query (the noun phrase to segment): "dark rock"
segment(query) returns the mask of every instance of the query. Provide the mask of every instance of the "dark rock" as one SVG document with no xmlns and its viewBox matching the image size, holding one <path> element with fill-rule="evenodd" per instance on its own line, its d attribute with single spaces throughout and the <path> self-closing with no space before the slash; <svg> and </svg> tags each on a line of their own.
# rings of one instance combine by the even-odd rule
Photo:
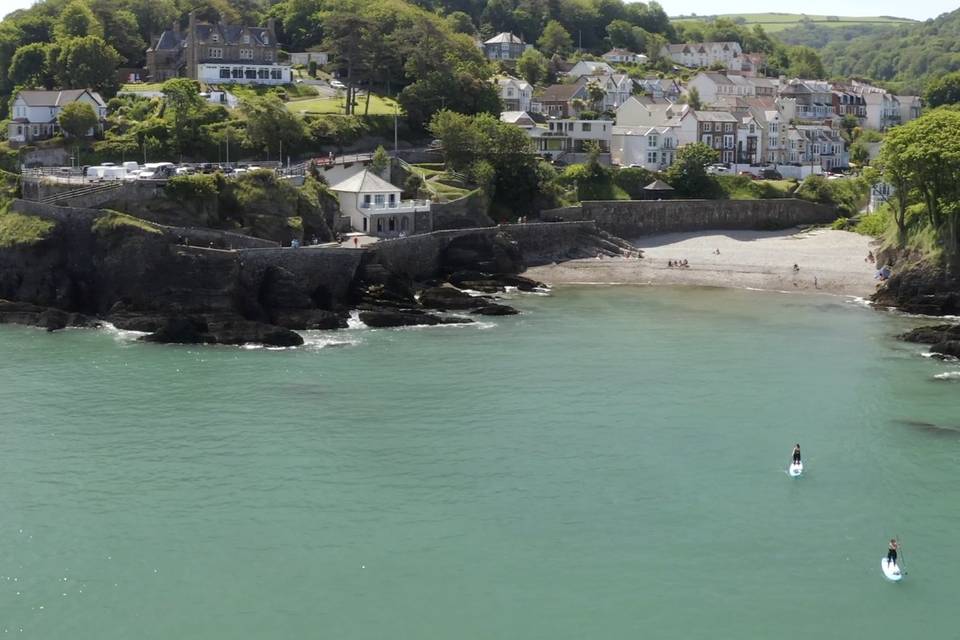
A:
<svg viewBox="0 0 960 640">
<path fill-rule="evenodd" d="M 99 326 L 100 322 L 83 314 L 66 312 L 56 308 L 46 307 L 20 302 L 0 300 L 0 324 L 7 323 L 21 324 L 42 327 L 51 332 L 69 327 L 94 327 Z"/>
<path fill-rule="evenodd" d="M 505 305 L 491 303 L 477 309 L 472 312 L 473 314 L 489 316 L 496 316 L 515 315 L 519 313 L 518 309 Z"/>
<path fill-rule="evenodd" d="M 919 327 L 905 333 L 898 335 L 897 338 L 907 342 L 925 344 L 933 344 L 950 340 L 960 339 L 960 325 L 936 325 L 932 326 Z"/>
<path fill-rule="evenodd" d="M 142 316 L 125 314 L 114 315 L 108 316 L 108 321 L 114 325 L 117 329 L 128 331 L 134 331 L 152 333 L 157 331 L 165 324 L 167 319 L 163 317 L 153 316 Z"/>
<path fill-rule="evenodd" d="M 894 268 L 894 274 L 880 286 L 872 301 L 880 305 L 895 307 L 907 312 L 928 315 L 955 315 L 960 313 L 960 278 L 949 274 L 943 268 L 926 265 L 905 268 L 902 272 Z"/>
<path fill-rule="evenodd" d="M 262 344 L 267 346 L 286 347 L 299 346 L 303 344 L 303 338 L 295 332 L 285 328 L 263 323 L 239 319 L 218 319 L 209 321 L 209 333 L 213 343 L 227 345 Z"/>
<path fill-rule="evenodd" d="M 197 344 L 212 341 L 207 333 L 208 328 L 205 320 L 201 317 L 181 316 L 166 319 L 161 327 L 151 334 L 140 338 L 147 342 L 185 344 Z"/>
<path fill-rule="evenodd" d="M 66 312 L 56 309 L 48 308 L 39 315 L 37 325 L 43 327 L 48 331 L 54 331 L 63 329 L 68 326 L 69 316 Z"/>
<path fill-rule="evenodd" d="M 451 273 L 447 279 L 448 282 L 454 286 L 460 288 L 467 288 L 462 286 L 461 285 L 465 282 L 475 282 L 487 280 L 491 278 L 490 274 L 472 270 L 462 270 Z"/>
<path fill-rule="evenodd" d="M 459 289 L 476 291 L 490 294 L 504 292 L 506 287 L 493 280 L 483 280 L 481 281 L 462 281 L 458 287 Z"/>
<path fill-rule="evenodd" d="M 475 320 L 473 319 L 461 316 L 450 316 L 448 317 L 443 317 L 439 318 L 441 324 L 449 325 L 456 324 L 464 324 L 475 323 Z"/>
<path fill-rule="evenodd" d="M 441 271 L 450 274 L 462 271 L 475 271 L 491 273 L 518 273 L 524 269 L 523 257 L 518 245 L 502 232 L 491 237 L 489 233 L 472 233 L 454 238 L 441 253 L 440 258 Z"/>
<path fill-rule="evenodd" d="M 271 320 L 273 324 L 290 330 L 328 330 L 348 327 L 346 319 L 335 313 L 328 311 L 316 309 L 299 309 L 293 310 L 285 309 L 273 312 Z"/>
<path fill-rule="evenodd" d="M 476 308 L 488 304 L 485 298 L 471 296 L 455 288 L 447 287 L 436 287 L 420 291 L 419 301 L 421 305 L 427 308 L 442 310 L 463 310 Z"/>
<path fill-rule="evenodd" d="M 441 324 L 441 320 L 436 316 L 429 314 L 409 310 L 405 311 L 383 309 L 376 311 L 361 311 L 358 318 L 368 326 L 374 328 L 396 327 L 401 326 L 432 325 Z"/>
<path fill-rule="evenodd" d="M 286 308 L 291 309 L 309 309 L 315 306 L 309 294 L 309 286 L 303 279 L 299 278 L 287 269 L 277 266 L 269 266 L 264 273 L 258 298 L 261 305 L 268 309 Z"/>
<path fill-rule="evenodd" d="M 931 346 L 929 350 L 933 353 L 949 356 L 956 358 L 960 358 L 960 340 L 954 339 L 940 342 Z"/>
<path fill-rule="evenodd" d="M 515 287 L 520 291 L 529 292 L 538 289 L 543 289 L 548 287 L 544 283 L 527 278 L 522 276 L 509 274 L 498 274 L 494 277 L 499 284 L 506 286 L 511 286 Z"/>
</svg>

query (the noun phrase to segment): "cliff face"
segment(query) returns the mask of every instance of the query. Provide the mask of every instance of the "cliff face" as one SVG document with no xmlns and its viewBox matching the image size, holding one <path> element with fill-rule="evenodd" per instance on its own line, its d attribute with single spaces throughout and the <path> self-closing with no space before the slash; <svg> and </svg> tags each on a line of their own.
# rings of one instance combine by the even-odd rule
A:
<svg viewBox="0 0 960 640">
<path fill-rule="evenodd" d="M 960 278 L 942 266 L 936 265 L 919 264 L 905 267 L 901 271 L 896 271 L 883 285 L 872 298 L 876 304 L 897 308 L 910 313 L 939 316 L 946 315 L 960 315 Z"/>
</svg>

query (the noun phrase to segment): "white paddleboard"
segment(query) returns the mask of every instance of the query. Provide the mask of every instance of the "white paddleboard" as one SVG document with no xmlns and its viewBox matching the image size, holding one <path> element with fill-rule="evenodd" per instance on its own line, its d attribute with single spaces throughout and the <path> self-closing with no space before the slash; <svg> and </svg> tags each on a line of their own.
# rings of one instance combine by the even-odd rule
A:
<svg viewBox="0 0 960 640">
<path fill-rule="evenodd" d="M 795 477 L 800 476 L 803 471 L 803 463 L 801 462 L 798 464 L 791 463 L 788 472 L 790 476 Z"/>
<path fill-rule="evenodd" d="M 881 561 L 881 567 L 884 574 L 887 579 L 893 581 L 900 581 L 903 576 L 899 566 L 896 564 L 889 562 L 887 558 L 883 557 Z"/>
</svg>

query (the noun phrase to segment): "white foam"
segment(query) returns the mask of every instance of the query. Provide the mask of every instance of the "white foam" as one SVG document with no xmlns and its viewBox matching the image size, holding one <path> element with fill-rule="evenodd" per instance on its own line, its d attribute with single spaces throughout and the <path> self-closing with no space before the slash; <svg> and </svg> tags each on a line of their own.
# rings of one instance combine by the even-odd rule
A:
<svg viewBox="0 0 960 640">
<path fill-rule="evenodd" d="M 111 323 L 107 322 L 103 322 L 102 327 L 104 331 L 113 336 L 116 341 L 126 343 L 135 341 L 144 336 L 149 335 L 149 332 L 145 332 L 119 329 Z"/>
<path fill-rule="evenodd" d="M 322 331 L 316 330 L 307 330 L 298 332 L 305 341 L 301 348 L 315 351 L 328 348 L 347 347 L 357 346 L 364 341 L 357 331 L 341 330 Z"/>
<path fill-rule="evenodd" d="M 348 320 L 347 318 L 348 329 L 366 329 L 367 325 L 360 320 L 358 310 L 351 310 L 350 313 Z"/>
<path fill-rule="evenodd" d="M 936 374 L 932 377 L 939 380 L 960 380 L 960 371 L 950 371 Z"/>
</svg>

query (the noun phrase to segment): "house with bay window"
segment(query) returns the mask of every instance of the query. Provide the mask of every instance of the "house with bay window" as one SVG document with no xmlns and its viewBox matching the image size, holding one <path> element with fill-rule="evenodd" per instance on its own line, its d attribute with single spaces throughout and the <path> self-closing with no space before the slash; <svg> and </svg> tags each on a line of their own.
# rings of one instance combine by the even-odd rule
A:
<svg viewBox="0 0 960 640">
<path fill-rule="evenodd" d="M 385 180 L 369 169 L 365 169 L 331 186 L 330 190 L 337 195 L 340 205 L 341 213 L 349 217 L 352 229 L 372 236 L 388 238 L 412 234 L 416 226 L 416 214 L 429 214 L 431 201 L 417 200 L 402 200 L 402 190 Z"/>
<path fill-rule="evenodd" d="M 60 133 L 58 118 L 64 106 L 76 102 L 89 104 L 100 120 L 100 128 L 106 119 L 107 111 L 106 103 L 99 93 L 86 89 L 74 89 L 72 90 L 23 90 L 18 92 L 13 99 L 11 111 L 11 119 L 8 125 L 7 138 L 11 143 L 20 144 L 50 138 Z M 96 132 L 92 130 L 87 135 L 92 135 Z"/>
</svg>

